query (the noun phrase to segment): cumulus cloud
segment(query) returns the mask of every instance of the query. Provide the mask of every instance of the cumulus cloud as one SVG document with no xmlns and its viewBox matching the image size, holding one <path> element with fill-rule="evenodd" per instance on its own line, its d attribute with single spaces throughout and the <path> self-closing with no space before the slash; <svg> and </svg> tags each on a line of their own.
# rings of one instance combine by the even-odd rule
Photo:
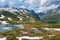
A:
<svg viewBox="0 0 60 40">
<path fill-rule="evenodd" d="M 57 8 L 60 4 L 60 0 L 0 0 L 0 5 L 8 4 L 9 5 L 12 7 L 13 6 L 19 8 L 26 8 L 30 10 L 34 10 L 36 12 L 41 12 L 51 9 Z"/>
<path fill-rule="evenodd" d="M 41 0 L 41 6 L 45 4 L 48 0 Z"/>
<path fill-rule="evenodd" d="M 59 5 L 51 4 L 53 5 L 47 6 L 42 6 L 41 8 L 41 5 L 37 11 L 34 12 L 40 13 L 38 12 L 43 12 L 48 10 L 57 8 Z"/>
<path fill-rule="evenodd" d="M 39 6 L 41 2 L 39 1 L 41 0 L 25 0 L 25 2 L 30 4 L 32 6 Z"/>
<path fill-rule="evenodd" d="M 56 7 L 60 6 L 60 0 L 41 0 L 41 5 L 37 11 L 35 12 L 43 12 L 48 10 L 58 8 Z"/>
<path fill-rule="evenodd" d="M 52 4 L 59 5 L 60 5 L 60 0 L 49 0 L 43 5 L 48 5 L 46 4 L 50 5 Z"/>
<path fill-rule="evenodd" d="M 5 0 L 1 0 L 0 2 L 5 2 Z"/>
<path fill-rule="evenodd" d="M 23 5 L 19 8 L 23 8 L 25 9 L 27 8 Z"/>
<path fill-rule="evenodd" d="M 14 2 L 10 1 L 9 4 L 12 5 L 16 2 Z"/>
<path fill-rule="evenodd" d="M 52 4 L 52 5 L 47 8 L 50 9 L 54 9 L 58 7 L 60 5 L 56 5 Z"/>
</svg>

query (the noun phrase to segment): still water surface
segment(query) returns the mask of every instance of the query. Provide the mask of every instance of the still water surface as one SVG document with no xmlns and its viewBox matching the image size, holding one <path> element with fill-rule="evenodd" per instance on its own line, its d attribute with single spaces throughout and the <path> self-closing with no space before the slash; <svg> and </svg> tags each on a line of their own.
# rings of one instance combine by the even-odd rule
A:
<svg viewBox="0 0 60 40">
<path fill-rule="evenodd" d="M 7 32 L 17 27 L 23 29 L 24 27 L 24 25 L 20 24 L 19 25 L 7 24 L 0 24 L 0 32 Z"/>
</svg>

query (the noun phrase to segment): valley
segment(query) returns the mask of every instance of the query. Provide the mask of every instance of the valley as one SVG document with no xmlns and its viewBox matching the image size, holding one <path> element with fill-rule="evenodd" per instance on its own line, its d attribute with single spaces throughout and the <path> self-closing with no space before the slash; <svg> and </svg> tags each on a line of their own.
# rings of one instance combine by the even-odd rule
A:
<svg viewBox="0 0 60 40">
<path fill-rule="evenodd" d="M 13 40 L 13 38 L 16 38 L 16 37 L 29 36 L 29 37 L 37 37 L 38 36 L 38 37 L 41 37 L 42 36 L 42 40 L 53 40 L 54 39 L 54 40 L 57 40 L 60 39 L 59 36 L 60 35 L 60 23 L 59 22 L 58 23 L 54 23 L 58 21 L 53 20 L 54 17 L 53 16 L 55 15 L 53 15 L 51 16 L 51 14 L 49 14 L 49 16 L 51 16 L 50 18 L 52 18 L 51 20 L 50 19 L 48 19 L 49 17 L 48 16 L 46 17 L 46 15 L 43 15 L 44 17 L 42 17 L 42 14 L 41 17 L 42 19 L 44 18 L 44 20 L 39 19 L 39 16 L 37 16 L 37 14 L 32 15 L 34 13 L 25 9 L 20 9 L 17 13 L 16 11 L 10 12 L 10 11 L 5 11 L 5 10 L 2 10 L 0 11 L 0 26 L 1 28 L 0 29 L 1 29 L 1 32 L 0 32 L 0 37 L 7 37 L 7 40 L 9 40 L 11 38 Z M 44 17 L 46 17 L 46 21 Z M 58 17 L 58 16 L 55 16 Z M 59 13 L 58 13 L 59 14 Z M 48 15 L 48 14 L 47 14 Z M 53 17 L 53 18 L 52 18 Z M 59 19 L 59 18 L 58 18 Z M 50 20 L 50 21 L 49 21 Z M 50 23 L 51 22 L 51 23 Z M 51 28 L 51 29 L 50 29 Z M 54 29 L 55 28 L 55 29 Z"/>
</svg>

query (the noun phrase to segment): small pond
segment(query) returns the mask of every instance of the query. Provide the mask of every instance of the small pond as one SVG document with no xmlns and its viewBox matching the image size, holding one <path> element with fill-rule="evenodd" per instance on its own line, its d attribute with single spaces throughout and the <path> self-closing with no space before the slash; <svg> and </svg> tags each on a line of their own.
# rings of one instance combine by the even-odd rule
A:
<svg viewBox="0 0 60 40">
<path fill-rule="evenodd" d="M 17 27 L 23 29 L 24 29 L 24 25 L 20 24 L 19 25 L 7 24 L 0 24 L 0 32 L 7 32 Z"/>
</svg>

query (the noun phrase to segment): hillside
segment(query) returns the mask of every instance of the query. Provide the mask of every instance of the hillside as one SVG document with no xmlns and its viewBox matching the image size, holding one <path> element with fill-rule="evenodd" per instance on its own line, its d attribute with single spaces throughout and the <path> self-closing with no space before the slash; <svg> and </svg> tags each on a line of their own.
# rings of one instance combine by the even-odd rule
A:
<svg viewBox="0 0 60 40">
<path fill-rule="evenodd" d="M 39 13 L 38 15 L 43 22 L 50 23 L 54 23 L 52 24 L 56 23 L 60 23 L 60 5 L 58 8 L 52 9 L 45 12 Z"/>
<path fill-rule="evenodd" d="M 36 18 L 36 16 L 32 15 L 32 13 L 26 10 L 22 9 L 18 10 L 20 11 L 13 11 L 13 12 L 2 10 L 0 12 L 0 23 L 2 23 L 4 21 L 8 23 L 14 23 L 12 24 L 18 23 L 16 24 L 22 23 L 24 23 L 27 22 L 25 23 L 30 22 L 34 22 L 39 19 Z"/>
</svg>

